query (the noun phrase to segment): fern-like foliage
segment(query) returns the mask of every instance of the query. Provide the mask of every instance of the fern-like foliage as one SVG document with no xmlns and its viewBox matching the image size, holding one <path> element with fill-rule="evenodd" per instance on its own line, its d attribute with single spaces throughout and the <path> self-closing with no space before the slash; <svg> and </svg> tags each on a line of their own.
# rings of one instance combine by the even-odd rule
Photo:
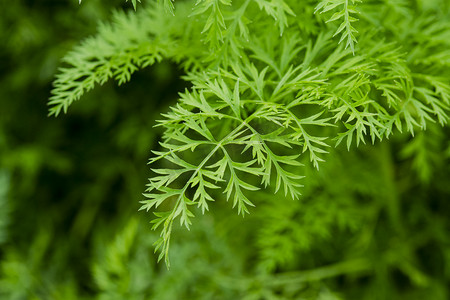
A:
<svg viewBox="0 0 450 300">
<path fill-rule="evenodd" d="M 318 30 L 301 32 L 296 25 L 296 17 L 312 7 L 308 2 L 280 0 L 246 0 L 240 1 L 218 0 L 188 1 L 176 3 L 175 18 L 164 10 L 173 12 L 172 1 L 166 0 L 163 6 L 153 5 L 135 14 L 115 13 L 114 25 L 101 25 L 97 36 L 89 39 L 69 53 L 64 60 L 68 66 L 60 70 L 50 102 L 50 114 L 57 115 L 94 86 L 114 77 L 121 84 L 129 80 L 133 72 L 166 58 L 181 64 L 186 72 L 185 80 L 191 83 L 191 87 L 180 94 L 179 100 L 157 124 L 164 132 L 160 145 L 150 160 L 154 174 L 150 179 L 142 206 L 147 211 L 156 209 L 153 228 L 162 230 L 156 245 L 167 264 L 171 235 L 176 220 L 189 229 L 197 207 L 204 214 L 214 200 L 225 199 L 243 216 L 259 201 L 251 195 L 280 192 L 296 200 L 302 193 L 303 166 L 310 163 L 316 170 L 327 157 L 330 147 L 345 143 L 348 149 L 353 145 L 389 138 L 396 129 L 414 135 L 417 130 L 425 130 L 429 123 L 447 124 L 450 107 L 450 87 L 447 61 L 450 29 L 446 21 L 433 21 L 421 12 L 417 14 L 418 22 L 392 12 L 390 1 L 375 6 L 359 1 L 336 0 L 319 2 L 315 7 L 315 13 L 335 12 L 324 21 L 318 13 L 313 21 Z M 354 23 L 357 2 L 361 13 L 357 51 Z M 423 39 L 416 35 L 427 31 L 431 37 Z M 337 29 L 326 24 L 335 21 L 341 22 Z M 379 8 L 386 12 L 384 16 L 375 15 Z M 335 35 L 342 35 L 338 44 L 333 40 Z M 418 29 L 411 29 L 411 22 L 417 22 Z M 382 29 L 373 30 L 373 23 Z"/>
<path fill-rule="evenodd" d="M 66 112 L 68 107 L 86 92 L 94 88 L 96 84 L 104 84 L 109 78 L 115 78 L 121 84 L 129 80 L 132 73 L 142 67 L 150 65 L 157 61 L 162 59 L 163 48 L 149 42 L 144 42 L 150 33 L 151 24 L 142 23 L 142 19 L 131 18 L 123 14 L 116 13 L 114 18 L 116 26 L 101 25 L 99 29 L 100 36 L 86 40 L 63 59 L 69 66 L 60 69 L 60 73 L 54 82 L 53 95 L 50 99 L 49 106 L 51 104 L 50 115 L 58 115 L 62 111 Z"/>
<path fill-rule="evenodd" d="M 288 25 L 288 15 L 296 17 L 294 12 L 287 3 L 283 0 L 256 0 L 256 2 L 261 9 L 265 10 L 268 15 L 272 16 L 278 26 L 280 31 L 280 35 L 282 35 L 285 29 Z"/>
<path fill-rule="evenodd" d="M 320 159 L 319 154 L 326 152 L 320 148 L 326 145 L 323 137 L 315 136 L 306 129 L 306 125 L 321 126 L 329 126 L 328 119 L 323 117 L 321 112 L 301 119 L 292 111 L 303 104 L 297 103 L 286 104 L 276 101 L 266 101 L 267 90 L 271 89 L 271 93 L 267 98 L 275 100 L 281 93 L 279 84 L 265 85 L 268 67 L 260 71 L 252 64 L 247 66 L 235 66 L 240 73 L 238 77 L 231 73 L 221 70 L 215 74 L 211 73 L 190 74 L 189 78 L 194 84 L 193 91 L 187 91 L 181 95 L 180 103 L 164 116 L 167 118 L 159 123 L 166 128 L 162 145 L 164 151 L 156 151 L 151 163 L 163 160 L 171 163 L 171 168 L 159 168 L 153 169 L 158 176 L 151 178 L 146 200 L 142 208 L 147 210 L 159 206 L 167 200 L 174 201 L 173 209 L 164 213 L 157 213 L 154 229 L 163 224 L 163 232 L 158 247 L 163 247 L 162 255 L 167 255 L 170 235 L 174 219 L 179 217 L 181 224 L 189 228 L 193 214 L 189 207 L 196 204 L 203 212 L 208 209 L 208 201 L 212 201 L 215 197 L 212 191 L 220 188 L 240 214 L 248 213 L 248 206 L 254 205 L 246 195 L 247 191 L 256 191 L 271 184 L 274 178 L 275 192 L 282 190 L 296 199 L 300 193 L 302 175 L 291 172 L 289 168 L 302 166 L 298 160 L 299 154 L 285 155 L 293 148 L 308 150 L 315 165 Z M 315 82 L 321 84 L 309 71 L 302 72 L 292 68 L 285 79 L 287 87 L 301 81 Z M 198 153 L 204 153 L 200 162 L 190 154 L 194 151 Z M 305 95 L 305 101 L 312 101 L 315 97 L 313 92 L 309 95 Z M 219 124 L 226 124 L 227 131 L 223 131 Z M 187 177 L 179 185 L 178 180 Z"/>
<path fill-rule="evenodd" d="M 331 17 L 326 21 L 329 22 L 340 21 L 341 23 L 336 31 L 333 36 L 339 35 L 340 33 L 341 37 L 339 43 L 346 41 L 345 48 L 349 47 L 354 54 L 355 48 L 355 44 L 357 41 L 355 35 L 358 31 L 353 27 L 352 23 L 358 20 L 353 15 L 357 15 L 357 10 L 356 12 L 354 4 L 362 1 L 358 0 L 323 0 L 316 6 L 315 10 L 316 14 L 318 12 L 323 13 L 335 11 Z"/>
<path fill-rule="evenodd" d="M 62 111 L 67 112 L 68 107 L 85 93 L 94 88 L 97 84 L 101 85 L 113 77 L 119 85 L 129 81 L 133 73 L 142 68 L 149 66 L 166 58 L 180 59 L 185 57 L 188 52 L 190 57 L 182 62 L 188 65 L 195 65 L 198 54 L 188 47 L 194 45 L 190 36 L 179 31 L 177 21 L 188 18 L 189 11 L 187 7 L 178 9 L 178 19 L 168 18 L 160 8 L 156 6 L 148 10 L 139 11 L 136 15 L 114 12 L 112 25 L 106 24 L 99 24 L 99 34 L 86 40 L 63 58 L 64 64 L 54 82 L 54 88 L 49 103 L 50 107 L 50 115 L 59 115 Z"/>
</svg>

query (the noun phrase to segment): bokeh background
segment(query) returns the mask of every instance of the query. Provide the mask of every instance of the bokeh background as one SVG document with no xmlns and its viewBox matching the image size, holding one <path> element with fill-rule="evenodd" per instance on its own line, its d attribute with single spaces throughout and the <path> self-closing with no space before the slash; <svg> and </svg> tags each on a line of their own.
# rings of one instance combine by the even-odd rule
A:
<svg viewBox="0 0 450 300">
<path fill-rule="evenodd" d="M 152 245 L 158 234 L 150 230 L 151 214 L 138 211 L 149 172 L 147 162 L 161 134 L 154 125 L 160 114 L 176 101 L 177 93 L 187 86 L 180 78 L 182 71 L 174 64 L 164 62 L 136 73 L 131 82 L 119 87 L 113 81 L 97 88 L 72 106 L 67 115 L 48 117 L 47 104 L 53 80 L 64 54 L 84 38 L 95 33 L 98 22 L 107 22 L 113 9 L 132 10 L 132 5 L 121 0 L 89 0 L 80 5 L 74 0 L 15 0 L 0 2 L 0 299 L 371 299 L 449 299 L 450 273 L 450 133 L 449 128 L 432 125 L 413 139 L 406 135 L 399 135 L 389 141 L 348 151 L 342 148 L 334 149 L 333 158 L 319 173 L 308 168 L 304 197 L 298 202 L 261 193 L 256 196 L 259 205 L 247 218 L 238 217 L 228 203 L 216 203 L 211 213 L 197 218 L 191 231 L 180 230 L 175 232 L 171 253 L 172 267 L 169 271 L 163 263 L 157 263 Z"/>
</svg>

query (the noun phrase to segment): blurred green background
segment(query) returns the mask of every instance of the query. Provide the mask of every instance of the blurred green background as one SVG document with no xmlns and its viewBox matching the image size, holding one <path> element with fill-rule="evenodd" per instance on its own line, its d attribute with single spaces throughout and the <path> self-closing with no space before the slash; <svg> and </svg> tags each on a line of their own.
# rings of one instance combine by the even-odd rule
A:
<svg viewBox="0 0 450 300">
<path fill-rule="evenodd" d="M 336 149 L 319 173 L 306 167 L 305 196 L 298 202 L 261 193 L 256 195 L 259 204 L 245 220 L 230 209 L 230 203 L 216 203 L 211 214 L 196 218 L 192 231 L 176 231 L 171 249 L 172 268 L 168 271 L 163 263 L 157 263 L 152 246 L 157 234 L 150 230 L 151 215 L 138 211 L 149 172 L 147 162 L 161 133 L 153 127 L 160 114 L 176 101 L 177 92 L 186 88 L 177 65 L 162 63 L 134 74 L 131 82 L 119 87 L 113 82 L 97 88 L 72 106 L 68 114 L 56 118 L 47 116 L 47 104 L 52 82 L 63 55 L 84 38 L 95 33 L 98 22 L 107 22 L 113 8 L 131 10 L 132 5 L 121 0 L 107 1 L 89 0 L 80 5 L 74 0 L 16 0 L 0 2 L 0 299 L 391 299 L 449 299 L 450 273 L 450 167 L 450 128 L 431 125 L 426 134 L 419 133 L 413 141 L 408 135 L 400 135 L 390 141 L 353 150 Z"/>
</svg>

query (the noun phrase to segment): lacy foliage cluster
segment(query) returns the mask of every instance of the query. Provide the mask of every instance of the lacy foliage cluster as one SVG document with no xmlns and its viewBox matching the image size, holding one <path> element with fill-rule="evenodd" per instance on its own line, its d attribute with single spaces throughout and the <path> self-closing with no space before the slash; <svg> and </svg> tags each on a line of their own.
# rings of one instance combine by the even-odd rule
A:
<svg viewBox="0 0 450 300">
<path fill-rule="evenodd" d="M 54 83 L 53 94 L 49 102 L 51 115 L 58 115 L 95 86 L 113 78 L 120 84 L 129 81 L 133 72 L 163 60 L 173 61 L 183 67 L 190 87 L 179 94 L 179 101 L 157 122 L 164 132 L 159 146 L 150 161 L 154 175 L 150 178 L 142 208 L 147 211 L 156 208 L 153 228 L 161 228 L 161 235 L 155 246 L 167 260 L 171 234 L 175 220 L 189 228 L 197 206 L 204 214 L 214 200 L 225 198 L 243 216 L 265 194 L 281 193 L 295 199 L 303 193 L 304 170 L 311 166 L 317 169 L 326 161 L 332 148 L 342 143 L 349 149 L 354 145 L 384 140 L 397 132 L 407 132 L 414 136 L 436 122 L 443 126 L 447 124 L 450 110 L 450 26 L 446 1 L 367 1 L 341 0 L 308 1 L 286 0 L 215 0 L 177 1 L 165 0 L 158 4 L 148 1 L 146 9 L 137 6 L 137 13 L 115 13 L 112 24 L 100 26 L 97 35 L 84 41 L 64 58 L 66 66 L 61 69 Z M 405 155 L 409 155 L 419 148 L 412 145 Z M 269 231 L 276 230 L 276 226 L 268 227 Z M 266 252 L 273 248 L 265 244 Z M 269 258 L 267 265 L 274 265 Z"/>
</svg>

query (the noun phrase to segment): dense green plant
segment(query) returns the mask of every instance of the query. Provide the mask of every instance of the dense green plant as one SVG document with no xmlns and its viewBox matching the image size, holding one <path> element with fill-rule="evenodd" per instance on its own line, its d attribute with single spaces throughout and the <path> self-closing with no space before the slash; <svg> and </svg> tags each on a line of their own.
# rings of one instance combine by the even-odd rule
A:
<svg viewBox="0 0 450 300">
<path fill-rule="evenodd" d="M 76 19 L 67 12 L 77 10 L 78 0 L 60 10 L 61 28 L 37 14 L 26 12 L 35 21 L 17 27 L 17 34 L 8 35 L 5 51 L 0 54 L 19 65 L 0 78 L 2 99 L 12 99 L 20 89 L 20 101 L 4 102 L 0 118 L 0 259 L 0 297 L 15 299 L 448 299 L 450 278 L 450 240 L 448 235 L 450 134 L 447 124 L 449 108 L 450 10 L 447 0 L 424 1 L 299 1 L 281 0 L 127 1 L 137 11 L 115 12 L 111 24 L 104 23 L 104 12 L 111 4 L 85 0 Z M 45 119 L 43 108 L 33 98 L 45 99 L 48 87 L 44 86 L 54 69 L 56 58 L 77 39 L 92 32 L 85 20 L 101 19 L 97 34 L 67 53 L 55 82 L 50 103 L 50 115 L 59 115 L 73 105 L 67 117 Z M 6 6 L 0 23 L 5 28 L 30 5 L 25 0 Z M 155 234 L 146 224 L 147 214 L 136 214 L 141 199 L 142 210 L 153 210 Z M 155 240 L 161 258 L 172 258 L 170 271 L 152 255 Z M 64 37 L 72 25 L 77 35 L 58 48 L 53 40 Z M 150 174 L 144 170 L 149 147 L 153 149 Z M 140 195 L 147 174 L 150 178 L 144 200 Z M 41 86 L 38 94 L 34 70 L 40 70 Z M 36 50 L 51 44 L 53 48 L 39 57 Z M 40 32 L 39 38 L 25 39 L 18 37 L 34 37 L 27 28 Z M 181 68 L 186 86 L 175 80 Z M 34 69 L 22 58 L 34 56 Z M 122 87 L 106 82 L 114 78 Z M 41 0 L 43 7 L 52 0 Z"/>
<path fill-rule="evenodd" d="M 194 215 L 190 207 L 197 206 L 204 212 L 209 209 L 209 204 L 223 192 L 240 214 L 246 214 L 260 196 L 252 191 L 283 192 L 297 199 L 301 193 L 304 156 L 309 156 L 310 163 L 317 168 L 327 157 L 330 145 L 345 142 L 349 151 L 353 144 L 380 141 L 392 135 L 395 130 L 408 132 L 412 135 L 418 130 L 424 130 L 431 121 L 447 124 L 450 94 L 448 67 L 450 35 L 447 2 L 437 1 L 428 9 L 402 1 L 304 1 L 265 0 L 243 1 L 213 0 L 177 3 L 176 16 L 165 13 L 160 5 L 153 5 L 137 14 L 116 14 L 114 24 L 100 27 L 99 34 L 73 50 L 64 60 L 68 65 L 58 74 L 50 103 L 50 114 L 58 115 L 87 91 L 113 77 L 121 84 L 129 80 L 133 72 L 163 59 L 170 59 L 182 65 L 187 73 L 185 77 L 193 86 L 181 93 L 179 102 L 158 122 L 164 129 L 163 141 L 151 161 L 155 175 L 151 178 L 142 209 L 149 210 L 167 203 L 163 211 L 155 213 L 154 228 L 163 227 L 157 247 L 167 259 L 173 223 L 177 219 L 188 228 Z M 172 1 L 166 0 L 163 5 L 170 13 L 174 13 Z M 332 38 L 340 35 L 339 42 Z"/>
</svg>

